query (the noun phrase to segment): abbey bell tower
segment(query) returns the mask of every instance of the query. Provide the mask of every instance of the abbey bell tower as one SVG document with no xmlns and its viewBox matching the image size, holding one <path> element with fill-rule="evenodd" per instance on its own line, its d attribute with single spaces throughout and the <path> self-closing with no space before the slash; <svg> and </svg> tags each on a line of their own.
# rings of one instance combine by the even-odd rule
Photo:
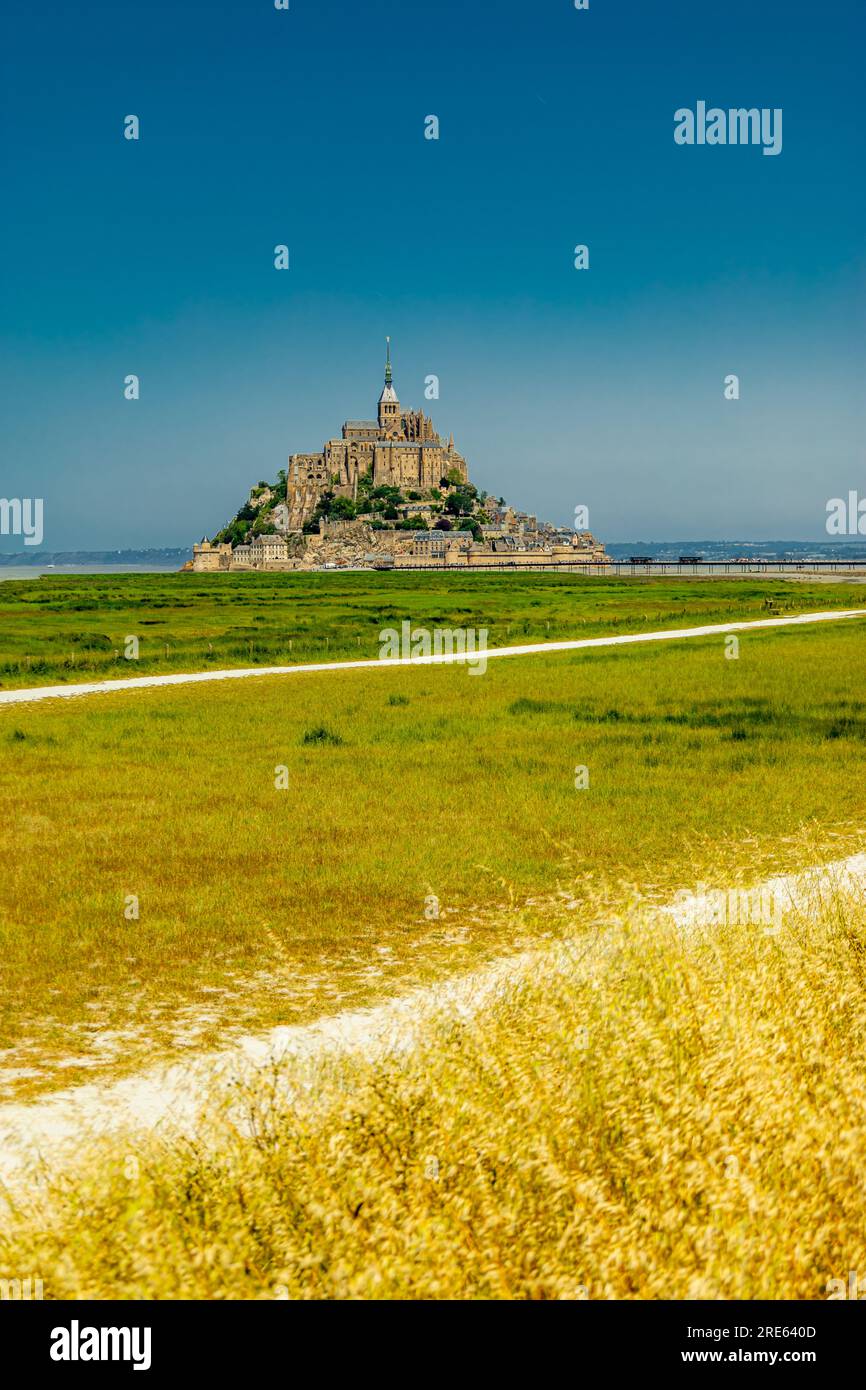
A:
<svg viewBox="0 0 866 1390">
<path fill-rule="evenodd" d="M 318 454 L 290 454 L 287 468 L 286 503 L 290 530 L 298 530 L 312 517 L 325 491 L 357 501 L 362 499 L 361 481 L 366 478 L 376 487 L 383 485 L 409 491 L 412 504 L 424 500 L 416 495 L 438 489 L 442 478 L 455 474 L 468 481 L 467 463 L 451 442 L 446 444 L 422 410 L 402 409 L 393 382 L 390 341 L 387 337 L 384 387 L 378 401 L 377 419 L 346 419 L 340 437 L 331 438 Z"/>
<path fill-rule="evenodd" d="M 386 340 L 387 347 L 386 352 L 385 383 L 378 404 L 378 424 L 383 437 L 389 439 L 394 439 L 400 437 L 401 427 L 400 404 L 393 386 L 392 370 L 390 355 L 390 336 Z"/>
</svg>

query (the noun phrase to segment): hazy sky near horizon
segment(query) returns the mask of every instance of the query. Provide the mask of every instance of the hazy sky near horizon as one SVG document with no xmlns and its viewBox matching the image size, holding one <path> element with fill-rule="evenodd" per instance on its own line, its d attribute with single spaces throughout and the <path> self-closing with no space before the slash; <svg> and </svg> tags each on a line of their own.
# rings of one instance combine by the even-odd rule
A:
<svg viewBox="0 0 866 1390">
<path fill-rule="evenodd" d="M 392 336 L 396 390 L 405 406 L 424 407 L 467 457 L 473 481 L 546 518 L 569 523 L 577 504 L 589 505 L 591 528 L 603 539 L 822 537 L 828 498 L 866 489 L 866 239 L 866 120 L 861 99 L 866 10 L 861 0 L 729 0 L 723 7 L 689 0 L 595 0 L 582 12 L 569 0 L 295 1 L 283 12 L 269 0 L 147 0 L 135 5 L 46 1 L 2 20 L 3 315 L 0 336 L 3 436 L 0 496 L 44 498 L 46 549 L 185 545 L 225 523 L 257 480 L 273 478 L 291 451 L 315 451 L 349 419 L 375 415 L 387 332 Z M 674 111 L 707 105 L 783 109 L 783 151 L 674 144 Z M 274 270 L 274 245 L 290 246 L 291 269 Z M 574 270 L 575 244 L 590 246 L 590 270 Z M 126 374 L 140 376 L 141 400 L 124 400 Z M 139 115 L 140 140 L 123 139 L 126 115 Z M 739 375 L 741 399 L 725 400 L 724 377 Z M 440 400 L 423 400 L 427 375 L 440 377 Z M 440 140 L 424 139 L 425 116 L 440 118 Z M 22 549 L 20 537 L 0 537 L 3 551 Z"/>
</svg>

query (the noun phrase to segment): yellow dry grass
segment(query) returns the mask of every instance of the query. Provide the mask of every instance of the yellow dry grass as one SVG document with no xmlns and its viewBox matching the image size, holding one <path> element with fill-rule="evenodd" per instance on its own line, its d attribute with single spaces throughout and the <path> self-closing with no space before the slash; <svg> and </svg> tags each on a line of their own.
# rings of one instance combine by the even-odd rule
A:
<svg viewBox="0 0 866 1390">
<path fill-rule="evenodd" d="M 828 1280 L 866 1269 L 866 1189 L 861 1178 L 866 1119 L 866 906 L 839 896 L 825 910 L 789 915 L 777 937 L 751 923 L 680 931 L 669 919 L 635 914 L 599 933 L 550 944 L 510 976 L 507 986 L 475 1011 L 430 1014 L 409 1054 L 296 1063 L 263 1076 L 244 1099 L 254 1139 L 214 1114 L 195 1143 L 119 1142 L 89 1160 L 86 1174 L 54 1182 L 39 1203 L 20 1209 L 0 1241 L 0 1271 L 39 1273 L 50 1297 L 159 1298 L 823 1298 Z"/>
</svg>

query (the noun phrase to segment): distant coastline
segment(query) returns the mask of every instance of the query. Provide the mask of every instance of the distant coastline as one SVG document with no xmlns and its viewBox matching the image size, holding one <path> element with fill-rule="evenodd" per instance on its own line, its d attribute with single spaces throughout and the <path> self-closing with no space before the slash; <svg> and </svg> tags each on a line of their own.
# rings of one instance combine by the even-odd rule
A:
<svg viewBox="0 0 866 1390">
<path fill-rule="evenodd" d="M 622 561 L 636 555 L 646 556 L 658 561 L 676 563 L 682 555 L 700 556 L 704 561 L 716 563 L 734 561 L 746 557 L 754 561 L 805 563 L 811 561 L 866 561 L 866 538 L 860 540 L 854 538 L 843 540 L 786 541 L 774 540 L 692 540 L 607 542 L 605 548 L 614 560 Z"/>
<path fill-rule="evenodd" d="M 34 577 L 39 573 L 120 573 L 177 571 L 192 555 L 191 547 L 112 550 L 90 550 L 51 552 L 43 550 L 20 552 L 0 553 L 0 578 Z"/>
<path fill-rule="evenodd" d="M 624 561 L 637 554 L 673 564 L 683 555 L 699 555 L 708 562 L 734 561 L 743 557 L 774 562 L 845 561 L 859 560 L 866 563 L 866 540 L 800 541 L 693 540 L 608 542 L 606 548 L 613 561 Z M 164 548 L 147 549 L 16 552 L 0 554 L 0 579 L 31 578 L 41 573 L 156 573 L 178 571 L 192 556 L 191 548 Z"/>
</svg>

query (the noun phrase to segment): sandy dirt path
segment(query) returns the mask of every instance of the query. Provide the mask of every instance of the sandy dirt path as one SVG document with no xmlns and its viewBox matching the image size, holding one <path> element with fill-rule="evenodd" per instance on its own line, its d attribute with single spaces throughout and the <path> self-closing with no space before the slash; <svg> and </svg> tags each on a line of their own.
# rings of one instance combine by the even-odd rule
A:
<svg viewBox="0 0 866 1390">
<path fill-rule="evenodd" d="M 84 1143 L 113 1134 L 158 1130 L 166 1134 L 194 1134 L 205 1098 L 229 1093 L 234 1085 L 254 1080 L 258 1071 L 292 1059 L 301 1062 L 335 1051 L 347 1051 L 372 1058 L 410 1050 L 424 1020 L 433 1013 L 455 1013 L 464 1021 L 497 996 L 526 965 L 550 949 L 549 943 L 538 950 L 514 955 L 426 988 L 417 988 L 375 1007 L 339 1013 L 308 1025 L 280 1026 L 260 1036 L 248 1037 L 229 1049 L 146 1070 L 117 1081 L 88 1084 L 55 1093 L 33 1103 L 0 1105 L 0 1179 L 12 1192 L 39 1184 L 42 1166 L 54 1173 L 76 1160 Z M 747 890 L 753 903 L 807 911 L 832 892 L 861 895 L 866 891 L 866 854 L 862 854 L 767 879 Z M 719 910 L 719 891 L 697 894 L 683 890 L 670 904 L 652 910 L 666 914 L 683 930 L 713 923 Z M 591 965 L 596 952 L 603 950 L 605 933 L 569 939 L 562 947 L 572 953 L 576 969 Z"/>
<path fill-rule="evenodd" d="M 246 668 L 128 678 L 0 691 L 0 705 L 23 704 L 52 699 L 64 699 L 147 688 L 243 679 L 266 676 L 285 676 L 358 669 L 375 670 L 395 667 L 477 663 L 482 655 L 486 659 L 533 655 L 679 640 L 764 629 L 781 628 L 866 617 L 866 608 L 812 613 L 782 618 L 772 618 L 624 635 L 518 645 L 479 651 L 404 658 L 396 657 L 281 666 Z"/>
</svg>

